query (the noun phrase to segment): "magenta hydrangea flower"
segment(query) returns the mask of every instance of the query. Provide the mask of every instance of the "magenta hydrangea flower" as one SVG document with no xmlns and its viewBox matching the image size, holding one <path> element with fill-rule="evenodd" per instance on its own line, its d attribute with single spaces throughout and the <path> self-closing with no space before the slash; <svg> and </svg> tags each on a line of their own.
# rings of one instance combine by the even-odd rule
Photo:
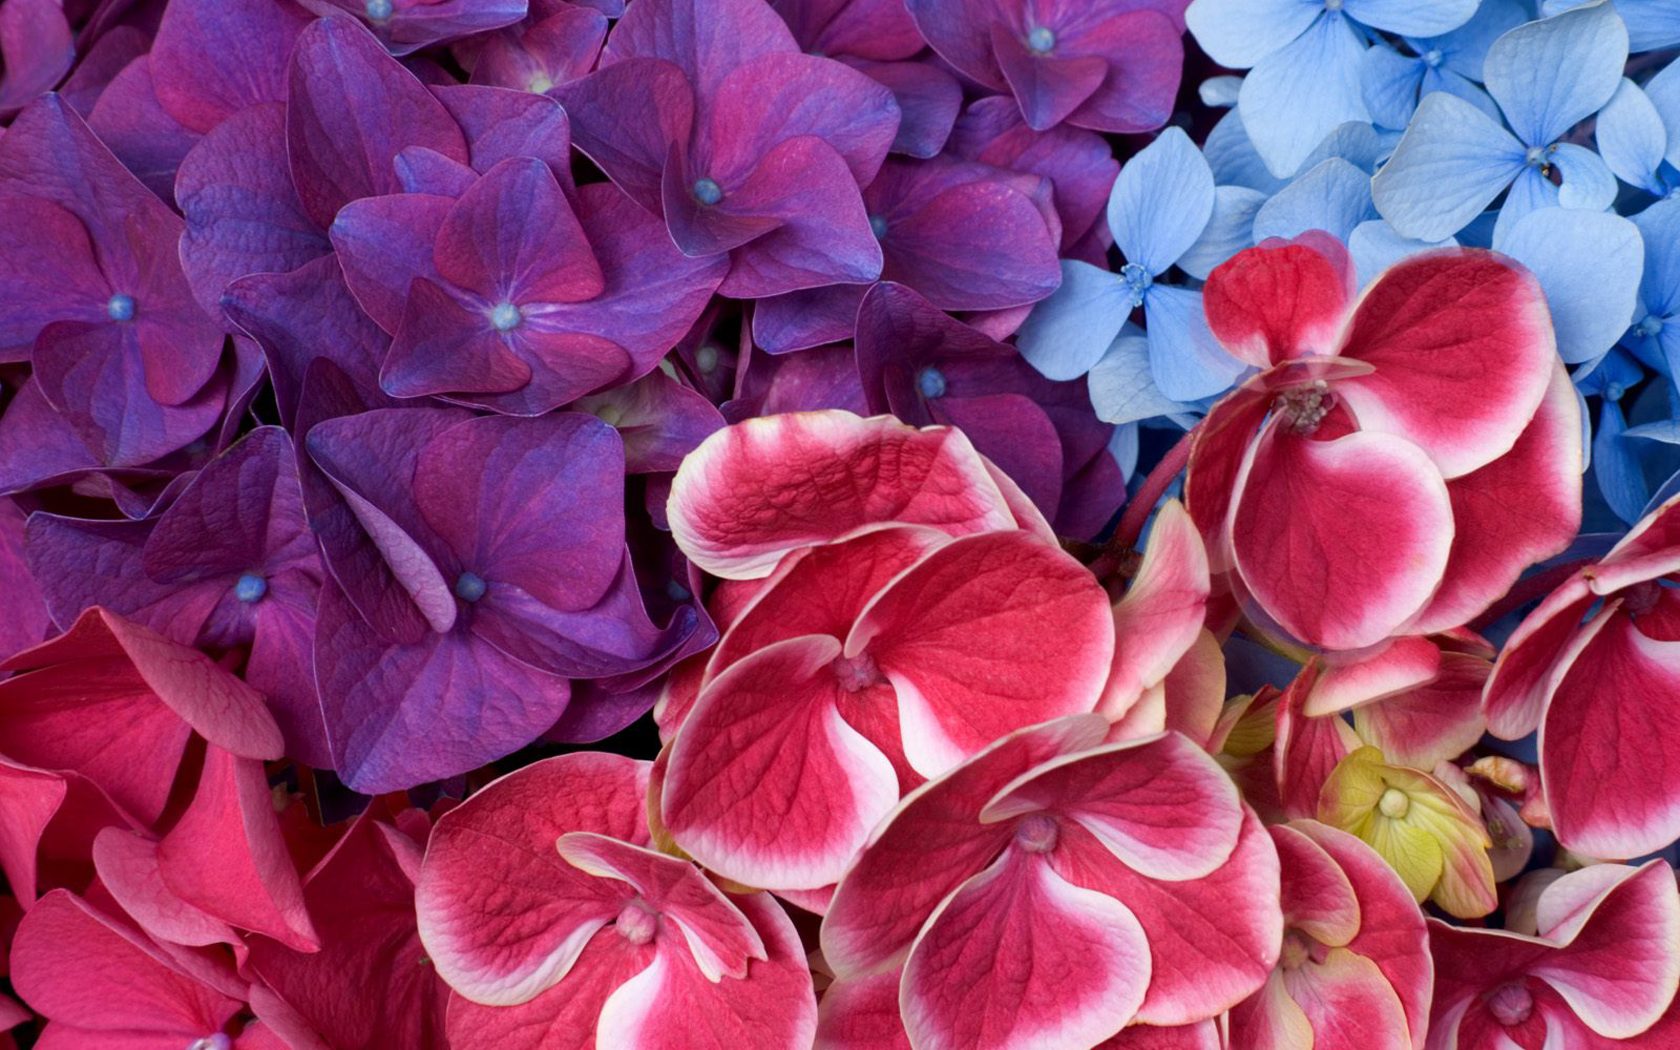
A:
<svg viewBox="0 0 1680 1050">
<path fill-rule="evenodd" d="M 694 0 L 653 0 L 634 6 L 612 30 L 597 73 L 555 91 L 572 118 L 575 141 L 630 197 L 664 220 L 679 249 L 694 258 L 728 253 L 732 267 L 720 291 L 737 298 L 757 298 L 824 284 L 869 282 L 880 274 L 882 258 L 858 188 L 872 181 L 897 133 L 900 113 L 889 90 L 838 62 L 801 53 L 786 25 L 763 0 L 730 0 L 702 5 Z"/>
</svg>

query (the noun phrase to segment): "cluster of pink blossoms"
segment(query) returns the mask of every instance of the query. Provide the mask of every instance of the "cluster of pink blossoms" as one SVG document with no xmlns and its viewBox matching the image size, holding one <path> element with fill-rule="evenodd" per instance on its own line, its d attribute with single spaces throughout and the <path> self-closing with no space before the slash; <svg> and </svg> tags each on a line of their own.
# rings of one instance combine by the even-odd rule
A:
<svg viewBox="0 0 1680 1050">
<path fill-rule="evenodd" d="M 1680 787 L 1655 774 L 1680 758 L 1664 700 L 1680 697 L 1680 500 L 1664 506 L 1601 559 L 1518 580 L 1571 543 L 1580 522 L 1581 423 L 1538 288 L 1525 270 L 1493 252 L 1450 248 L 1401 261 L 1358 296 L 1341 244 L 1310 234 L 1246 250 L 1211 274 L 1205 293 L 1210 328 L 1255 370 L 1145 483 L 1107 550 L 1062 543 L 1037 507 L 958 430 L 828 410 L 754 418 L 716 432 L 682 461 L 667 514 L 675 544 L 708 582 L 706 606 L 722 637 L 662 679 L 655 760 L 579 750 L 526 764 L 455 801 L 380 795 L 359 817 L 325 827 L 263 769 L 284 747 L 264 698 L 211 659 L 102 608 L 6 662 L 0 694 L 0 797 L 14 819 L 0 838 L 12 988 L 45 1021 L 40 1047 L 361 1047 L 920 1050 L 1589 1050 L 1680 1046 L 1680 893 L 1667 863 L 1636 859 L 1680 836 Z M 1227 664 L 1263 650 L 1300 664 L 1287 686 L 1227 697 Z M 1502 648 L 1476 628 L 1543 596 Z M 1538 730 L 1537 765 L 1483 743 Z M 1558 840 L 1554 866 L 1529 870 L 1536 828 Z M 1158 499 L 1182 469 L 1185 501 Z M 31 1014 L 0 998 L 0 1021 Z"/>
</svg>

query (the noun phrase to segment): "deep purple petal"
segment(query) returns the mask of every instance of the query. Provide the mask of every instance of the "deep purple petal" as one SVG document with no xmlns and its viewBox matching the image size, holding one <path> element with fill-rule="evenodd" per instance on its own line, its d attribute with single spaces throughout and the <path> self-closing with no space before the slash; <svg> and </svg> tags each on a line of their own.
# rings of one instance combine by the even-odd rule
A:
<svg viewBox="0 0 1680 1050">
<path fill-rule="evenodd" d="M 800 49 L 786 25 L 763 0 L 652 0 L 644 5 L 630 5 L 626 15 L 614 27 L 601 60 L 603 68 L 634 58 L 654 58 L 670 62 L 683 72 L 700 99 L 710 98 L 724 78 L 750 61 L 768 54 L 796 54 Z"/>
<path fill-rule="evenodd" d="M 114 78 L 102 93 L 88 116 L 89 126 L 135 176 L 163 201 L 174 201 L 173 186 L 180 164 L 199 139 L 199 135 L 176 120 L 161 104 L 155 93 L 150 56 L 142 55 L 134 60 Z"/>
<path fill-rule="evenodd" d="M 446 197 L 405 193 L 364 198 L 344 206 L 332 224 L 330 235 L 349 288 L 368 315 L 389 333 L 396 334 L 402 322 L 411 283 L 417 279 L 439 280 L 434 260 L 434 244 L 454 201 Z"/>
<path fill-rule="evenodd" d="M 343 205 L 364 197 L 400 192 L 401 187 L 392 162 L 402 147 L 423 145 L 464 163 L 468 161 L 466 142 L 457 123 L 423 84 L 385 51 L 361 24 L 347 17 L 319 19 L 303 31 L 293 51 L 289 79 L 286 139 L 292 176 L 305 211 L 318 225 L 326 228 Z"/>
<path fill-rule="evenodd" d="M 439 227 L 433 253 L 437 273 L 447 282 L 476 294 L 491 304 L 510 304 L 517 310 L 533 303 L 572 303 L 596 297 L 604 288 L 604 278 L 580 225 L 547 164 L 535 158 L 511 158 L 494 166 L 454 204 Z"/>
<path fill-rule="evenodd" d="M 1040 54 L 1033 52 L 1013 29 L 1000 24 L 993 24 L 990 31 L 994 58 L 1013 92 L 1028 125 L 1036 130 L 1046 130 L 1059 124 L 1094 93 L 1109 74 L 1109 63 L 1098 55 Z"/>
<path fill-rule="evenodd" d="M 571 168 L 571 131 L 567 114 L 557 101 L 542 94 L 491 87 L 452 84 L 433 88 L 433 92 L 459 124 L 467 141 L 471 167 L 485 174 L 496 164 L 513 157 L 536 157 L 546 162 L 559 184 L 571 195 L 575 190 Z"/>
<path fill-rule="evenodd" d="M 682 70 L 671 63 L 653 59 L 635 59 L 608 66 L 582 79 L 553 89 L 569 116 L 574 144 L 603 170 L 611 180 L 652 214 L 663 214 L 661 181 L 670 152 L 686 148 L 694 119 L 695 100 Z"/>
<path fill-rule="evenodd" d="M 0 211 L 8 220 L 0 226 L 0 299 L 7 303 L 7 309 L 0 313 L 0 361 L 26 361 L 41 329 L 55 320 L 77 320 L 95 323 L 105 319 L 111 288 L 96 264 L 85 227 L 75 215 L 49 200 L 7 194 L 0 197 Z"/>
<path fill-rule="evenodd" d="M 285 101 L 286 93 L 286 64 L 293 43 L 309 19 L 291 4 L 267 0 L 175 0 L 165 7 L 150 54 L 152 79 L 157 99 L 173 118 L 190 130 L 203 135 L 245 107 L 260 103 Z"/>
<path fill-rule="evenodd" d="M 962 88 L 956 78 L 930 61 L 878 62 L 852 59 L 848 64 L 861 71 L 892 91 L 901 115 L 899 128 L 891 148 L 893 152 L 920 158 L 931 158 L 939 153 L 948 139 L 962 105 Z"/>
<path fill-rule="evenodd" d="M 527 15 L 527 0 L 393 0 L 390 15 L 377 21 L 369 18 L 366 0 L 299 0 L 300 5 L 318 15 L 331 16 L 343 11 L 359 19 L 368 19 L 364 24 L 393 55 L 402 56 L 431 45 L 443 43 L 517 23 Z"/>
<path fill-rule="evenodd" d="M 800 290 L 759 300 L 753 310 L 752 330 L 754 339 L 760 348 L 771 354 L 779 354 L 851 339 L 855 328 L 858 308 L 869 285 L 833 285 Z"/>
<path fill-rule="evenodd" d="M 771 4 L 787 23 L 802 49 L 810 53 L 883 61 L 893 61 L 910 57 L 923 48 L 924 43 L 901 0 L 771 0 Z"/>
<path fill-rule="evenodd" d="M 670 473 L 710 434 L 725 425 L 719 411 L 703 396 L 657 369 L 637 381 L 577 400 L 575 409 L 594 414 L 615 427 L 623 442 L 627 473 Z"/>
<path fill-rule="evenodd" d="M 558 84 L 567 83 L 585 76 L 592 69 L 606 37 L 608 20 L 601 12 L 587 7 L 566 5 L 557 12 L 531 24 L 512 27 L 489 38 L 480 50 L 471 71 L 471 83 L 541 93 Z"/>
<path fill-rule="evenodd" d="M 495 330 L 485 309 L 473 309 L 430 280 L 418 277 L 411 285 L 402 318 L 380 371 L 381 388 L 394 397 L 408 397 L 456 395 L 465 400 L 481 395 L 509 394 L 524 390 L 531 382 L 533 370 L 511 344 L 512 340 Z"/>
<path fill-rule="evenodd" d="M 62 5 L 58 0 L 10 0 L 0 11 L 0 118 L 14 113 L 36 96 L 51 89 L 70 68 L 75 57 L 75 47 Z"/>
</svg>

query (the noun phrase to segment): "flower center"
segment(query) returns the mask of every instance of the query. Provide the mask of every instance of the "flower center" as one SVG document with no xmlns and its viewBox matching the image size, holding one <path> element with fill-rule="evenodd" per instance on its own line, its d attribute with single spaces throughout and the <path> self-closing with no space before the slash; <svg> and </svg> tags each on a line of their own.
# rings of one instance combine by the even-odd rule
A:
<svg viewBox="0 0 1680 1050">
<path fill-rule="evenodd" d="M 230 1050 L 232 1043 L 230 1037 L 223 1033 L 219 1032 L 196 1040 L 189 1045 L 187 1050 Z"/>
<path fill-rule="evenodd" d="M 1623 607 L 1629 616 L 1636 617 L 1649 613 L 1656 608 L 1662 597 L 1662 585 L 1655 581 L 1646 581 L 1627 588 L 1622 594 Z"/>
<path fill-rule="evenodd" d="M 493 327 L 500 332 L 507 332 L 519 326 L 522 322 L 523 316 L 519 308 L 510 302 L 502 302 L 493 308 L 490 313 L 490 320 Z"/>
<path fill-rule="evenodd" d="M 632 900 L 624 906 L 615 921 L 615 927 L 619 934 L 634 945 L 645 945 L 653 940 L 659 929 L 660 917 L 639 900 Z"/>
<path fill-rule="evenodd" d="M 253 603 L 262 599 L 266 593 L 268 586 L 264 577 L 253 573 L 247 573 L 241 575 L 236 582 L 234 589 L 235 596 L 240 601 L 246 603 Z"/>
<path fill-rule="evenodd" d="M 131 320 L 135 313 L 135 301 L 131 296 L 122 293 L 112 294 L 107 303 L 107 315 L 112 321 L 123 322 Z"/>
<path fill-rule="evenodd" d="M 702 177 L 693 184 L 692 191 L 695 198 L 703 205 L 712 206 L 723 200 L 724 192 L 721 186 L 714 180 L 708 177 Z"/>
<path fill-rule="evenodd" d="M 539 73 L 532 77 L 528 84 L 528 92 L 542 94 L 550 90 L 554 85 L 553 79 L 545 74 Z"/>
<path fill-rule="evenodd" d="M 1648 315 L 1636 325 L 1635 329 L 1638 334 L 1647 338 L 1656 336 L 1661 332 L 1664 326 L 1663 319 L 1655 315 Z"/>
<path fill-rule="evenodd" d="M 1409 797 L 1401 790 L 1394 788 L 1388 788 L 1383 793 L 1378 802 L 1378 810 L 1383 816 L 1393 820 L 1403 819 L 1409 811 L 1410 805 Z"/>
<path fill-rule="evenodd" d="M 702 374 L 709 374 L 716 370 L 719 360 L 719 350 L 713 345 L 702 345 L 696 353 L 696 367 Z"/>
<path fill-rule="evenodd" d="M 1424 63 L 1432 68 L 1439 67 L 1445 57 L 1439 48 L 1432 48 L 1424 53 L 1421 57 Z"/>
<path fill-rule="evenodd" d="M 873 234 L 877 240 L 883 239 L 886 235 L 889 228 L 886 219 L 880 215 L 870 215 L 869 222 Z"/>
<path fill-rule="evenodd" d="M 467 571 L 460 574 L 455 583 L 453 589 L 456 596 L 465 602 L 474 603 L 483 598 L 487 591 L 488 585 L 483 578 L 474 573 Z"/>
<path fill-rule="evenodd" d="M 1337 12 L 1343 9 L 1344 4 L 1344 0 L 1325 0 L 1324 5 L 1325 10 L 1332 12 Z"/>
<path fill-rule="evenodd" d="M 1514 982 L 1500 986 L 1489 994 L 1486 1000 L 1489 1011 L 1502 1025 L 1509 1026 L 1520 1024 L 1527 1020 L 1532 1013 L 1533 1003 L 1532 995 L 1523 984 Z"/>
<path fill-rule="evenodd" d="M 1036 854 L 1047 853 L 1056 846 L 1059 836 L 1056 820 L 1047 814 L 1035 813 L 1024 818 L 1017 824 L 1015 832 L 1015 843 L 1026 852 Z"/>
<path fill-rule="evenodd" d="M 855 657 L 849 658 L 842 656 L 835 659 L 830 665 L 841 687 L 848 692 L 855 693 L 869 687 L 886 681 L 870 653 L 864 652 Z"/>
<path fill-rule="evenodd" d="M 391 17 L 394 9 L 391 0 L 367 0 L 365 7 L 365 13 L 369 19 L 378 22 L 385 21 Z"/>
<path fill-rule="evenodd" d="M 1048 55 L 1056 46 L 1056 35 L 1049 27 L 1038 26 L 1029 31 L 1026 38 L 1026 47 L 1036 55 Z"/>
<path fill-rule="evenodd" d="M 1525 161 L 1528 166 L 1539 168 L 1543 173 L 1549 173 L 1549 159 L 1552 149 L 1547 147 L 1533 146 L 1526 151 Z"/>
<path fill-rule="evenodd" d="M 1290 929 L 1285 932 L 1278 966 L 1285 970 L 1297 970 L 1310 960 L 1310 948 L 1305 938 L 1297 931 Z"/>
<path fill-rule="evenodd" d="M 1274 399 L 1273 408 L 1285 421 L 1284 425 L 1294 433 L 1304 436 L 1315 432 L 1336 402 L 1325 380 L 1316 380 L 1311 385 L 1283 391 Z"/>
<path fill-rule="evenodd" d="M 947 391 L 947 382 L 942 372 L 936 367 L 928 366 L 920 371 L 917 376 L 917 386 L 919 391 L 925 398 L 932 399 L 944 396 Z"/>
<path fill-rule="evenodd" d="M 1142 306 L 1145 295 L 1152 286 L 1154 277 L 1138 263 L 1127 263 L 1120 269 L 1119 276 L 1130 294 L 1133 308 Z"/>
</svg>

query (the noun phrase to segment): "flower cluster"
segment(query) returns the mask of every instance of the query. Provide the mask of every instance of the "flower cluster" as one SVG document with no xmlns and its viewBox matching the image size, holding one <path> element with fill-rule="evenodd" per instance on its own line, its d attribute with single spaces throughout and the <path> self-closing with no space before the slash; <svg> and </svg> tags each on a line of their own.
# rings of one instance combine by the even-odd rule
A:
<svg viewBox="0 0 1680 1050">
<path fill-rule="evenodd" d="M 1479 1050 L 1680 1046 L 1680 130 L 1680 18 L 1661 0 L 0 0 L 0 1047 L 226 1050 Z"/>
</svg>

